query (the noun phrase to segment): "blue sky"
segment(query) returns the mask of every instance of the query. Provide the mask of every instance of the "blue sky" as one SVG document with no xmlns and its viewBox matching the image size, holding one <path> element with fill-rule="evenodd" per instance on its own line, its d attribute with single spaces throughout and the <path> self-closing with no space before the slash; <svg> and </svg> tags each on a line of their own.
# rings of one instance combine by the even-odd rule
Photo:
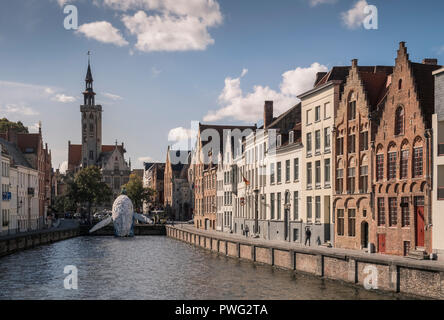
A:
<svg viewBox="0 0 444 320">
<path fill-rule="evenodd" d="M 247 0 L 73 0 L 19 0 L 0 3 L 0 116 L 22 121 L 34 131 L 41 120 L 45 140 L 52 150 L 54 168 L 67 160 L 67 143 L 80 143 L 80 106 L 87 64 L 87 51 L 91 49 L 94 86 L 98 100 L 104 107 L 103 137 L 104 143 L 124 142 L 134 167 L 140 168 L 144 160 L 164 161 L 169 137 L 179 139 L 190 133 L 190 120 L 220 123 L 254 123 L 260 120 L 264 99 L 275 99 L 276 113 L 280 113 L 297 101 L 296 95 L 309 88 L 315 73 L 338 65 L 349 65 L 351 59 L 358 58 L 361 65 L 393 65 L 399 41 L 406 41 L 411 59 L 419 61 L 426 57 L 435 57 L 444 62 L 444 42 L 441 16 L 444 11 L 444 2 L 432 0 L 348 0 L 283 0 L 269 1 Z M 378 30 L 366 30 L 361 23 L 363 18 L 362 7 L 365 3 L 378 8 Z M 78 30 L 65 30 L 63 8 L 70 3 L 78 8 Z"/>
</svg>

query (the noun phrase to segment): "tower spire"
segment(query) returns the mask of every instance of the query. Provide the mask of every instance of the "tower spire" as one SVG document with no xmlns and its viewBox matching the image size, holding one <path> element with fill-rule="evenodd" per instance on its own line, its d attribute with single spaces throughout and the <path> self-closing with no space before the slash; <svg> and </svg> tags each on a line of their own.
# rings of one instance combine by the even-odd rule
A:
<svg viewBox="0 0 444 320">
<path fill-rule="evenodd" d="M 91 106 L 95 105 L 95 97 L 94 99 L 95 94 L 93 90 L 93 79 L 91 69 L 90 61 L 91 51 L 88 51 L 87 56 L 88 54 L 88 65 L 87 72 L 85 80 L 85 85 L 86 87 L 84 93 L 83 91 L 84 97 L 84 104 L 87 105 Z"/>
</svg>

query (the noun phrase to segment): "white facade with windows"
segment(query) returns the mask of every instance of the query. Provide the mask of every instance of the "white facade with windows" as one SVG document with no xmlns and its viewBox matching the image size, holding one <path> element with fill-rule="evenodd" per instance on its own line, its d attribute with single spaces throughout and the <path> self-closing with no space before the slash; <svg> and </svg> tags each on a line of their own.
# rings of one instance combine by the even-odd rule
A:
<svg viewBox="0 0 444 320">
<path fill-rule="evenodd" d="M 9 233 L 11 215 L 10 202 L 11 204 L 10 179 L 10 157 L 4 154 L 2 149 L 1 156 L 1 187 L 2 193 L 1 210 L 0 217 L 1 225 L 0 234 L 4 235 Z"/>
<path fill-rule="evenodd" d="M 332 130 L 335 124 L 335 114 L 339 101 L 340 82 L 334 81 L 329 81 L 323 85 L 307 92 L 299 96 L 302 104 L 301 112 L 302 118 L 302 135 L 303 147 L 301 165 L 304 171 L 303 174 L 301 195 L 300 220 L 303 224 L 302 236 L 305 240 L 305 229 L 309 228 L 311 232 L 311 245 L 321 245 L 327 242 L 333 242 L 333 213 L 332 209 L 333 193 L 332 169 L 334 168 L 333 160 Z"/>
</svg>

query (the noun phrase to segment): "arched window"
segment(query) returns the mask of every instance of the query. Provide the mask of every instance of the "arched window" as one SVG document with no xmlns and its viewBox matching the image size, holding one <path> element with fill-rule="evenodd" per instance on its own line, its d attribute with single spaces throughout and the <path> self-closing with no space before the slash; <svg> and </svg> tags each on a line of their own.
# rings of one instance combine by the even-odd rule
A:
<svg viewBox="0 0 444 320">
<path fill-rule="evenodd" d="M 354 120 L 356 117 L 356 100 L 355 95 L 353 92 L 349 95 L 348 104 L 348 120 Z"/>
<path fill-rule="evenodd" d="M 404 133 L 404 110 L 402 107 L 398 107 L 396 111 L 395 118 L 395 135 L 399 135 Z"/>
</svg>

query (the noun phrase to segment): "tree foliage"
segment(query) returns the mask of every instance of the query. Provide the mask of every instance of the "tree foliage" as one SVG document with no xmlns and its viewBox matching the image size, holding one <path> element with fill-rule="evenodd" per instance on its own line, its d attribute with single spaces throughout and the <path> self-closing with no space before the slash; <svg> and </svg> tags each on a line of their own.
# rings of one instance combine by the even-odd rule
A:
<svg viewBox="0 0 444 320">
<path fill-rule="evenodd" d="M 136 174 L 131 174 L 129 182 L 126 185 L 122 186 L 126 189 L 127 195 L 132 201 L 135 209 L 137 212 L 141 212 L 142 207 L 144 202 L 150 202 L 155 194 L 155 190 L 148 188 L 144 188 L 142 179 Z"/>
<path fill-rule="evenodd" d="M 20 121 L 14 122 L 10 121 L 6 118 L 2 118 L 1 120 L 0 118 L 0 133 L 6 133 L 8 129 L 14 129 L 18 132 L 16 133 L 29 133 L 28 128 L 24 126 L 22 122 Z"/>
</svg>

